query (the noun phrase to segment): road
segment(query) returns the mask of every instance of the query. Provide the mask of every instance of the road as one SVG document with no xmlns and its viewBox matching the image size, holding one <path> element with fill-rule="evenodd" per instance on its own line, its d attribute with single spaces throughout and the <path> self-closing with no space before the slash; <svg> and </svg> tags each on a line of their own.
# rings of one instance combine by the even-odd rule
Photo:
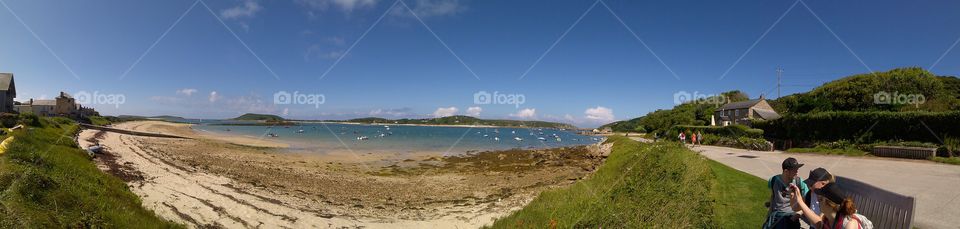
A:
<svg viewBox="0 0 960 229">
<path fill-rule="evenodd" d="M 916 201 L 916 208 L 914 226 L 921 228 L 960 228 L 960 201 L 960 166 L 943 164 L 927 161 L 864 157 L 851 157 L 808 154 L 786 153 L 778 151 L 766 152 L 711 146 L 696 146 L 692 149 L 711 159 L 747 173 L 766 179 L 781 172 L 780 165 L 783 160 L 791 156 L 806 164 L 800 170 L 801 177 L 806 177 L 809 171 L 818 167 L 823 167 L 835 175 L 852 178 L 894 192 L 915 197 Z"/>
</svg>

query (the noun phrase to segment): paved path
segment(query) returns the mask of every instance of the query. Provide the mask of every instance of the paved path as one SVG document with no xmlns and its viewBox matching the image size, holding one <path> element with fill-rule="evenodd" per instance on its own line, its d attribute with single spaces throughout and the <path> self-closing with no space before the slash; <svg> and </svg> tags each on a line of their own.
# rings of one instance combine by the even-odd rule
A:
<svg viewBox="0 0 960 229">
<path fill-rule="evenodd" d="M 794 157 L 806 165 L 800 169 L 801 177 L 806 177 L 810 170 L 820 167 L 825 168 L 833 174 L 859 180 L 881 188 L 916 198 L 916 208 L 914 226 L 921 228 L 960 228 L 960 178 L 960 166 L 935 163 L 926 161 L 879 158 L 834 156 L 810 154 L 784 153 L 779 151 L 763 152 L 712 146 L 697 146 L 692 149 L 711 159 L 756 176 L 766 179 L 781 172 L 780 163 L 788 157 Z"/>
</svg>

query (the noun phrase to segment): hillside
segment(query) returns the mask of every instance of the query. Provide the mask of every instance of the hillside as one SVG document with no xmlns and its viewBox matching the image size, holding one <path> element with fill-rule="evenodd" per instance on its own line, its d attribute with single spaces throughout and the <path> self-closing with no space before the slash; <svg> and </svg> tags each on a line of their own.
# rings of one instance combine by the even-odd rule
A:
<svg viewBox="0 0 960 229">
<path fill-rule="evenodd" d="M 252 121 L 268 121 L 268 122 L 272 121 L 276 122 L 277 121 L 284 121 L 285 119 L 281 117 L 276 115 L 262 114 L 247 113 L 237 117 L 230 120 Z"/>
<path fill-rule="evenodd" d="M 15 131 L 4 135 L 15 140 L 4 151 L 0 151 L 0 223 L 0 228 L 180 228 L 184 227 L 162 219 L 143 207 L 138 197 L 128 189 L 127 184 L 118 178 L 100 171 L 87 155 L 70 137 L 79 130 L 75 121 L 63 118 L 43 118 L 22 114 L 19 122 L 28 126 L 29 131 Z"/>
<path fill-rule="evenodd" d="M 883 72 L 859 74 L 845 77 L 826 83 L 807 92 L 794 94 L 770 101 L 771 106 L 784 115 L 790 114 L 838 111 L 925 111 L 941 112 L 960 109 L 960 79 L 948 76 L 936 76 L 932 73 L 921 68 L 913 67 L 911 68 L 898 68 Z M 884 102 L 885 95 L 889 95 L 893 98 L 900 97 L 903 102 Z"/>
<path fill-rule="evenodd" d="M 563 123 L 540 121 L 501 120 L 480 119 L 474 117 L 458 115 L 438 118 L 420 119 L 399 119 L 393 120 L 373 117 L 353 119 L 341 121 L 339 122 L 372 123 L 414 124 L 431 125 L 480 125 L 493 126 L 516 127 L 552 128 L 575 129 L 576 127 L 572 125 Z"/>
<path fill-rule="evenodd" d="M 798 93 L 767 101 L 782 115 L 816 113 L 820 112 L 849 111 L 867 112 L 876 111 L 926 111 L 939 112 L 960 110 L 960 78 L 948 76 L 936 76 L 932 73 L 921 68 L 898 68 L 883 72 L 859 74 L 845 77 L 826 83 L 807 92 Z M 674 125 L 708 125 L 710 115 L 717 106 L 686 103 L 664 110 L 658 110 L 641 117 L 607 124 L 601 127 L 611 127 L 614 131 L 625 132 L 656 132 L 667 129 Z M 875 96 L 899 95 L 903 98 L 907 98 L 906 103 L 877 103 Z M 731 102 L 740 101 L 746 96 L 738 91 L 723 93 L 729 97 Z M 922 100 L 911 104 L 909 98 L 921 98 L 908 96 L 923 95 Z M 735 93 L 742 96 L 731 96 Z"/>
</svg>

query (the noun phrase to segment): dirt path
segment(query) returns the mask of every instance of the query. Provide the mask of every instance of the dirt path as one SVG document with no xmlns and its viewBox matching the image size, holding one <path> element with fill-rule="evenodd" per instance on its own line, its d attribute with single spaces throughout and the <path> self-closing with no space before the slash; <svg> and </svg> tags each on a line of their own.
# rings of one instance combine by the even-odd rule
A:
<svg viewBox="0 0 960 229">
<path fill-rule="evenodd" d="M 780 172 L 780 163 L 788 157 L 794 157 L 806 165 L 800 169 L 801 176 L 806 177 L 810 170 L 822 167 L 836 175 L 848 177 L 888 190 L 916 198 L 915 226 L 921 228 L 960 228 L 960 206 L 960 166 L 942 164 L 926 161 L 862 157 L 849 157 L 808 154 L 786 153 L 780 151 L 763 152 L 712 146 L 697 146 L 692 149 L 711 159 L 756 176 L 766 179 Z"/>
</svg>

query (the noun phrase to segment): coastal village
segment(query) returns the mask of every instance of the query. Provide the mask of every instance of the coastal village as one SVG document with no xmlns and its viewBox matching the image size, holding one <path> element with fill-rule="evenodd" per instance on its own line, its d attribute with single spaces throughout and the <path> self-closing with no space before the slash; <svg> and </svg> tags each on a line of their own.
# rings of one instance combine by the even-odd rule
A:
<svg viewBox="0 0 960 229">
<path fill-rule="evenodd" d="M 86 107 L 81 104 L 77 103 L 76 99 L 66 92 L 60 92 L 58 96 L 53 99 L 37 99 L 31 98 L 24 101 L 17 101 L 13 100 L 17 97 L 17 92 L 15 84 L 14 74 L 10 73 L 0 73 L 0 101 L 3 105 L 0 108 L 0 113 L 31 113 L 41 116 L 50 117 L 55 116 L 76 119 L 81 119 L 93 116 L 99 116 L 99 114 L 93 107 Z"/>
</svg>

